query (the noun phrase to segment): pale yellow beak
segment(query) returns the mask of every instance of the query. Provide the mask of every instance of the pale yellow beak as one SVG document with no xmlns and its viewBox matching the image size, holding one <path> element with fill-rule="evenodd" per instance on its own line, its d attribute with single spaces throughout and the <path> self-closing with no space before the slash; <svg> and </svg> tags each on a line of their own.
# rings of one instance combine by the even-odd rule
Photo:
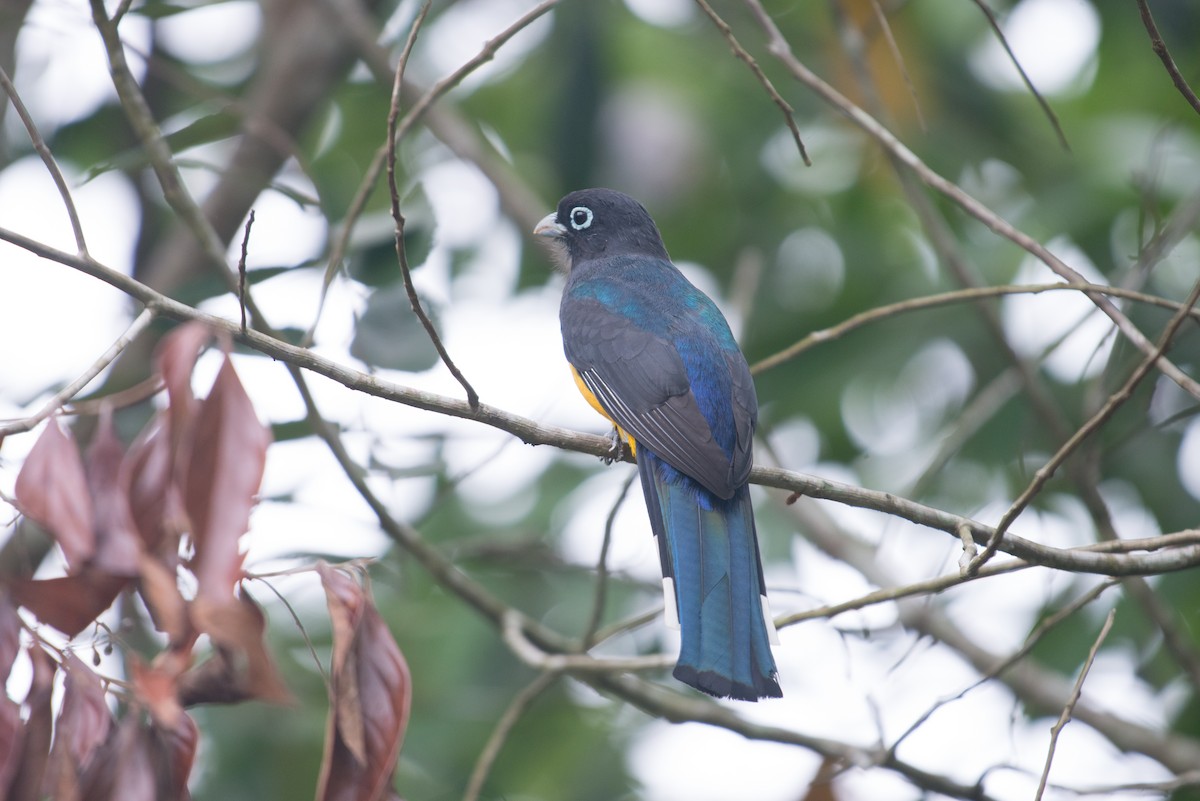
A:
<svg viewBox="0 0 1200 801">
<path fill-rule="evenodd" d="M 556 238 L 563 236 L 566 232 L 566 228 L 558 222 L 556 213 L 552 212 L 540 220 L 533 230 L 534 235 Z"/>
</svg>

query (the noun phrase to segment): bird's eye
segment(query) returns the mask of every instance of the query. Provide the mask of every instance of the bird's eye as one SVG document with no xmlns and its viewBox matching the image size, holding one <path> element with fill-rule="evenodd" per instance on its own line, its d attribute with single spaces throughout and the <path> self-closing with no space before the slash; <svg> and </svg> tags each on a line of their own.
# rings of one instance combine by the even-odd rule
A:
<svg viewBox="0 0 1200 801">
<path fill-rule="evenodd" d="M 573 229 L 577 230 L 582 230 L 588 228 L 592 223 L 594 214 L 588 207 L 579 206 L 572 209 L 569 216 L 570 223 Z"/>
</svg>

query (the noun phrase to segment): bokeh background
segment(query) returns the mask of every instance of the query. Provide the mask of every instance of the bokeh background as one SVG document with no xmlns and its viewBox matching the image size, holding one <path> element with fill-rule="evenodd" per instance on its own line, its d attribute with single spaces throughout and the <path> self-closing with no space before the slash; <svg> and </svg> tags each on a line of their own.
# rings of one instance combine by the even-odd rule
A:
<svg viewBox="0 0 1200 801">
<path fill-rule="evenodd" d="M 556 317 L 561 281 L 529 230 L 570 189 L 610 185 L 649 207 L 677 264 L 724 309 L 751 364 L 864 311 L 963 287 L 1056 282 L 1049 268 L 918 182 L 837 108 L 794 80 L 772 53 L 748 3 L 711 3 L 789 105 L 813 165 L 805 167 L 782 112 L 700 5 L 689 0 L 563 0 L 518 30 L 431 107 L 398 144 L 397 176 L 415 285 L 453 357 L 486 404 L 550 425 L 603 434 L 604 425 L 577 395 L 562 356 Z M 1034 798 L 1056 722 L 1079 670 L 1089 668 L 1080 703 L 1097 714 L 1070 723 L 1058 738 L 1045 798 L 1197 798 L 1200 770 L 1163 755 L 1200 752 L 1200 583 L 1194 570 L 1107 585 L 1105 577 L 1034 568 L 785 626 L 777 652 L 784 700 L 727 706 L 750 723 L 885 751 L 927 773 L 1005 800 Z M 1200 116 L 1166 74 L 1134 4 L 1063 0 L 975 3 L 959 0 L 764 1 L 798 59 L 877 119 L 926 164 L 1092 280 L 1181 303 L 1200 276 L 1195 206 L 1200 184 Z M 408 0 L 276 0 L 194 3 L 134 1 L 118 27 L 132 69 L 185 179 L 237 263 L 249 210 L 254 210 L 246 261 L 251 289 L 268 322 L 328 359 L 412 388 L 462 397 L 411 311 L 399 277 L 385 181 L 362 185 L 385 137 L 394 66 L 420 5 Z M 1058 290 L 886 314 L 756 375 L 761 412 L 757 462 L 885 491 L 993 525 L 1046 461 L 1127 377 L 1142 357 L 1083 294 Z M 393 515 L 502 600 L 571 637 L 584 632 L 604 583 L 603 625 L 629 620 L 660 605 L 658 562 L 637 490 L 620 502 L 633 468 L 552 446 L 530 447 L 498 428 L 381 400 L 313 375 L 314 394 Z M 244 348 L 234 358 L 256 408 L 276 436 L 246 547 L 248 571 L 262 574 L 330 559 L 376 557 L 371 588 L 413 670 L 414 706 L 396 781 L 405 799 L 458 799 L 499 717 L 537 673 L 513 655 L 498 630 L 392 544 L 305 419 L 305 407 L 280 363 Z M 481 797 L 512 799 L 922 799 L 946 790 L 883 765 L 840 763 L 809 747 L 746 738 L 719 725 L 669 721 L 565 677 L 535 697 L 504 741 Z M 235 320 L 240 308 L 167 203 L 115 93 L 89 4 L 75 0 L 1 0 L 0 61 L 66 177 L 93 258 L 192 306 Z M 1200 514 L 1200 406 L 1173 382 L 1153 372 L 1012 525 L 1015 534 L 1058 548 L 1195 530 Z M 326 693 L 304 637 L 327 653 L 329 630 L 317 577 L 305 572 L 246 585 L 269 613 L 271 645 L 298 703 L 286 708 L 252 703 L 194 710 L 203 736 L 192 788 L 195 799 L 303 798 L 312 795 L 325 731 Z M 892 515 L 755 488 L 759 533 L 774 613 L 795 613 L 958 572 L 959 540 Z M 122 291 L 9 243 L 0 243 L 0 419 L 28 416 L 117 339 L 139 309 Z M 407 63 L 400 115 L 536 6 L 528 0 L 434 2 Z M 68 252 L 76 250 L 64 204 L 11 103 L 0 140 L 0 228 Z M 1187 0 L 1152 0 L 1151 9 L 1184 78 L 1200 84 L 1200 8 Z M 83 392 L 105 396 L 146 379 L 161 320 Z M 669 652 L 678 645 L 656 615 L 601 645 L 603 655 Z M 0 487 L 7 496 L 37 431 L 2 441 Z M 1187 374 L 1200 374 L 1200 330 L 1188 320 L 1169 355 Z M 54 559 L 12 567 L 22 526 L 2 503 L 5 569 L 61 570 Z M 1154 341 L 1172 311 L 1123 299 L 1119 308 Z M 154 411 L 154 398 L 123 408 L 117 423 L 130 436 Z M 1029 641 L 1030 653 L 997 678 L 988 668 Z M 123 648 L 104 654 L 101 673 L 124 675 Z M 640 675 L 674 693 L 685 690 L 660 671 Z M 1093 660 L 1087 657 L 1111 610 L 1117 613 Z M 29 678 L 16 671 L 8 694 L 22 699 Z M 596 568 L 614 507 L 604 578 Z M 1038 625 L 1074 603 L 1078 608 L 1044 632 Z M 201 360 L 200 393 L 219 361 Z"/>
</svg>

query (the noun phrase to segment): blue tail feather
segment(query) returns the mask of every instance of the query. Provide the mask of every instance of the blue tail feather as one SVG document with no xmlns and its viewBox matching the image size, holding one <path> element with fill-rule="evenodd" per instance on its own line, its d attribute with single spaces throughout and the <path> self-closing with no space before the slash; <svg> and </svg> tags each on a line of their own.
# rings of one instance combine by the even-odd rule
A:
<svg viewBox="0 0 1200 801">
<path fill-rule="evenodd" d="M 722 500 L 644 449 L 638 448 L 639 471 L 653 529 L 658 541 L 664 576 L 674 579 L 682 646 L 674 673 L 675 678 L 714 696 L 749 700 L 781 696 L 761 599 L 765 593 L 748 487 L 741 487 L 730 500 Z"/>
</svg>

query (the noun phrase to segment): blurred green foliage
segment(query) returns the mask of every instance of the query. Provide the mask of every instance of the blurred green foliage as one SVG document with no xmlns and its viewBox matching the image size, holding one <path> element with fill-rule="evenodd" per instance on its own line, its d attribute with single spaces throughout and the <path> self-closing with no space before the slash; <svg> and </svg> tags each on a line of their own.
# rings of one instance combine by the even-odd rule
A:
<svg viewBox="0 0 1200 801">
<path fill-rule="evenodd" d="M 565 0 L 550 18 L 548 33 L 513 67 L 454 92 L 446 102 L 502 146 L 514 169 L 548 204 L 573 188 L 616 183 L 648 204 L 675 259 L 708 269 L 743 321 L 740 339 L 751 364 L 818 330 L 875 306 L 962 287 L 936 250 L 887 158 L 843 117 L 798 85 L 765 50 L 761 33 L 741 3 L 715 4 L 789 104 L 815 160 L 812 169 L 801 166 L 778 109 L 698 7 L 676 28 L 651 25 L 614 0 Z M 959 0 L 883 3 L 914 92 L 910 94 L 865 1 L 766 4 L 802 61 L 885 122 L 920 158 L 1042 243 L 1063 237 L 1081 250 L 1105 280 L 1166 294 L 1165 283 L 1131 270 L 1139 249 L 1198 181 L 1177 166 L 1198 164 L 1200 120 L 1173 87 L 1147 40 L 1132 3 L 1093 3 L 1101 33 L 1097 49 L 1067 91 L 1047 96 L 1071 148 L 1062 148 L 1050 123 L 1027 90 L 999 90 L 981 79 L 972 59 L 992 34 L 979 8 Z M 514 694 L 535 677 L 503 644 L 496 629 L 447 594 L 401 552 L 392 552 L 377 569 L 373 592 L 419 680 L 398 783 L 410 799 L 458 799 L 483 745 Z M 952 342 L 970 368 L 970 390 L 964 404 L 1013 366 L 978 307 L 963 304 L 891 317 L 814 348 L 757 378 L 764 434 L 800 416 L 820 433 L 818 460 L 857 471 L 878 456 L 847 426 L 846 409 L 867 376 L 883 397 L 901 387 L 916 355 L 932 342 Z M 298 704 L 280 709 L 253 704 L 197 712 L 204 737 L 196 784 L 196 801 L 308 797 L 316 778 L 324 735 L 325 689 L 294 624 L 276 610 L 271 639 Z M 554 543 L 569 497 L 589 471 L 565 455 L 537 481 L 535 500 L 519 519 L 488 526 L 440 474 L 438 500 L 419 524 L 423 536 L 451 554 L 484 543 L 492 549 L 485 558 L 461 560 L 474 578 L 518 608 L 580 629 L 590 612 L 596 576 L 560 560 Z M 483 797 L 575 801 L 639 797 L 623 751 L 644 717 L 563 681 L 537 698 L 511 734 Z M 1172 389 L 1150 379 L 1085 449 L 1106 484 L 1119 486 L 1164 533 L 1196 525 L 1197 502 L 1181 484 L 1177 457 L 1183 429 L 1196 419 L 1193 403 L 1162 424 L 1147 419 L 1154 394 Z M 1022 491 L 1041 457 L 1062 444 L 1022 393 L 985 420 L 914 500 L 952 503 L 964 515 Z M 299 138 L 299 149 L 330 225 L 339 224 L 383 135 L 389 90 L 355 69 Z M 370 298 L 357 327 L 356 354 L 371 365 L 420 371 L 434 362 L 423 332 L 404 311 L 388 232 L 352 240 L 348 272 Z M 87 169 L 138 172 L 144 163 L 112 103 L 45 135 L 56 157 Z M 1028 256 L 940 197 L 921 190 L 944 225 L 968 274 L 981 285 L 1011 282 Z M 1031 360 L 1042 391 L 1072 432 L 1139 359 L 1120 341 L 1101 372 L 1078 381 L 1060 381 Z M 238 122 L 187 85 L 160 80 L 153 100 L 163 115 L 188 111 L 195 117 L 169 140 L 175 147 L 220 142 Z M 1159 688 L 1179 680 L 1179 670 L 1136 605 L 1125 599 L 1107 646 L 1135 649 L 1146 681 Z M 437 233 L 416 186 L 423 168 L 448 156 L 420 131 L 400 147 L 403 190 L 419 211 L 408 232 L 409 258 L 419 267 Z M 1153 8 L 1184 74 L 1200 85 L 1200 4 L 1167 0 Z M 1070 677 L 1079 669 L 1100 624 L 1082 617 L 1036 648 L 1036 659 Z M 1200 650 L 1200 585 L 1191 571 L 1155 581 L 1161 602 L 1178 614 L 1189 645 Z M 801 230 L 819 231 L 836 245 L 837 270 L 790 263 L 785 241 Z M 618 576 L 609 591 L 607 623 L 650 606 L 656 592 Z M 860 86 L 839 25 L 861 19 L 873 89 Z M 768 561 L 786 561 L 789 519 L 772 511 L 759 516 Z M 545 284 L 548 272 L 542 252 L 523 250 L 518 291 Z M 1196 374 L 1200 362 L 1200 332 L 1191 324 L 1181 334 L 1176 361 Z M 1125 305 L 1127 312 L 1152 339 L 1170 315 L 1162 310 Z M 1175 723 L 1178 733 L 1200 738 L 1200 712 L 1194 695 Z M 179 296 L 195 303 L 225 291 L 216 280 L 189 285 Z M 666 121 L 679 126 L 678 149 L 637 125 Z M 925 425 L 928 439 L 952 430 L 957 405 Z M 135 12 L 152 18 L 187 12 L 169 3 L 146 2 Z M 1034 506 L 1077 490 L 1060 474 Z M 147 239 L 162 225 L 162 208 L 150 201 L 143 222 Z M 367 204 L 367 215 L 386 215 L 388 198 L 380 183 Z M 326 660 L 329 634 L 316 623 L 308 633 Z M 987 480 L 963 487 L 958 467 L 979 468 Z M 246 83 L 213 84 L 213 91 L 238 98 Z M 289 423 L 286 438 L 304 436 L 305 424 Z M 428 26 L 452 4 L 436 3 Z M 880 488 L 904 492 L 904 478 Z"/>
</svg>

